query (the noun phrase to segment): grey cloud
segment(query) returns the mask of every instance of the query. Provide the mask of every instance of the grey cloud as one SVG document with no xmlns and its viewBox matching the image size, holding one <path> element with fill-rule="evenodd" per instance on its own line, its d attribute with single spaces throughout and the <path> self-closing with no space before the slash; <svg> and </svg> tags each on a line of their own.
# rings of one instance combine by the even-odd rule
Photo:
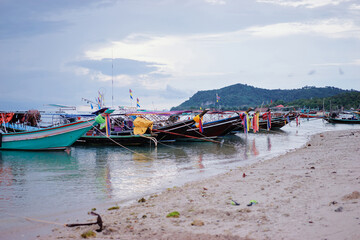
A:
<svg viewBox="0 0 360 240">
<path fill-rule="evenodd" d="M 157 70 L 159 68 L 153 65 L 158 65 L 157 63 L 153 63 L 128 59 L 118 58 L 113 60 L 108 58 L 100 60 L 87 60 L 75 62 L 70 63 L 70 65 L 74 65 L 90 69 L 91 70 L 98 71 L 106 75 L 112 76 L 112 69 L 114 75 L 123 75 L 121 74 L 129 75 L 133 75 L 148 74 Z M 111 68 L 113 64 L 113 69 Z"/>
<path fill-rule="evenodd" d="M 65 0 L 59 1 L 37 0 L 18 0 L 14 1 L 10 0 L 0 2 L 0 39 L 8 39 L 22 37 L 27 37 L 47 33 L 57 32 L 71 25 L 71 23 L 67 21 L 57 20 L 47 20 L 48 18 L 60 15 L 63 11 L 91 7 L 106 7 L 116 2 L 111 0 L 101 1 L 92 0 L 82 1 Z"/>
</svg>

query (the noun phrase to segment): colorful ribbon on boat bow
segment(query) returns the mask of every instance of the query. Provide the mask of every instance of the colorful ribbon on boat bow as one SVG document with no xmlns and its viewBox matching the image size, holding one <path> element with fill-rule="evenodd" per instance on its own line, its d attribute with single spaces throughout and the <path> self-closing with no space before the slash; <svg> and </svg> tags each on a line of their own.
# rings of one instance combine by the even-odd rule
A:
<svg viewBox="0 0 360 240">
<path fill-rule="evenodd" d="M 202 116 L 200 119 L 199 115 L 196 116 L 192 119 L 196 122 L 195 126 L 199 128 L 199 132 L 203 133 L 201 132 L 203 132 Z"/>
</svg>

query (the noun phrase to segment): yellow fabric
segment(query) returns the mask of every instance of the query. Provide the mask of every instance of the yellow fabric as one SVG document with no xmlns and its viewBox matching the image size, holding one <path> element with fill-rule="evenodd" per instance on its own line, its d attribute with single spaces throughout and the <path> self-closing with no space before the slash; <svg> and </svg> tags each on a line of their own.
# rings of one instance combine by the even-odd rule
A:
<svg viewBox="0 0 360 240">
<path fill-rule="evenodd" d="M 199 127 L 200 118 L 199 115 L 197 115 L 192 119 L 194 120 L 196 124 L 194 125 L 197 127 Z M 200 119 L 203 120 L 203 118 Z"/>
<path fill-rule="evenodd" d="M 142 118 L 138 117 L 133 121 L 134 127 L 134 134 L 136 135 L 140 134 L 144 134 L 149 127 L 152 131 L 153 123 L 153 122 L 149 120 Z"/>
</svg>

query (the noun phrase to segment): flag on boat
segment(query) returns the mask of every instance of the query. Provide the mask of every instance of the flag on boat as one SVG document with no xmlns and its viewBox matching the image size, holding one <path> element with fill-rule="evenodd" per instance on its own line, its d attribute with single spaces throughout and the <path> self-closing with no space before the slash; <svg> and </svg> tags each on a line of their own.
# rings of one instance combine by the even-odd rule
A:
<svg viewBox="0 0 360 240">
<path fill-rule="evenodd" d="M 218 103 L 220 99 L 220 95 L 219 97 L 217 93 L 216 96 L 216 100 Z"/>
<path fill-rule="evenodd" d="M 130 90 L 129 88 L 130 99 L 133 99 L 132 92 L 131 88 Z"/>
<path fill-rule="evenodd" d="M 137 98 L 137 107 L 140 108 L 139 102 L 139 98 Z"/>
<path fill-rule="evenodd" d="M 98 109 L 101 109 L 103 106 L 104 105 L 103 100 L 103 96 L 100 92 L 99 90 L 98 92 L 99 96 L 98 97 L 96 100 L 96 101 L 98 105 Z"/>
</svg>

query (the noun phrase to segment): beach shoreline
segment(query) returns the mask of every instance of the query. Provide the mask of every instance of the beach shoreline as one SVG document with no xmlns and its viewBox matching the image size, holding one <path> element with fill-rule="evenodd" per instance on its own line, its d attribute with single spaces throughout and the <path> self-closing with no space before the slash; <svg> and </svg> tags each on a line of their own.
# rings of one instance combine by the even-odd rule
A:
<svg viewBox="0 0 360 240">
<path fill-rule="evenodd" d="M 96 233 L 97 225 L 71 228 L 61 227 L 55 228 L 50 236 L 38 236 L 38 239 L 82 239 L 81 234 L 87 231 L 93 231 L 96 235 L 95 239 L 278 239 L 360 239 L 360 178 L 360 161 L 357 160 L 360 153 L 360 130 L 326 132 L 313 135 L 307 144 L 303 147 L 274 158 L 258 162 L 245 167 L 236 168 L 222 174 L 202 180 L 188 183 L 180 187 L 175 187 L 161 193 L 145 197 L 143 202 L 136 202 L 128 206 L 122 206 L 118 209 L 99 212 L 104 223 L 104 230 Z M 167 217 L 168 214 L 175 211 L 179 213 L 179 217 Z M 255 200 L 258 203 L 247 207 L 251 200 Z M 94 222 L 95 217 L 88 216 Z"/>
</svg>

